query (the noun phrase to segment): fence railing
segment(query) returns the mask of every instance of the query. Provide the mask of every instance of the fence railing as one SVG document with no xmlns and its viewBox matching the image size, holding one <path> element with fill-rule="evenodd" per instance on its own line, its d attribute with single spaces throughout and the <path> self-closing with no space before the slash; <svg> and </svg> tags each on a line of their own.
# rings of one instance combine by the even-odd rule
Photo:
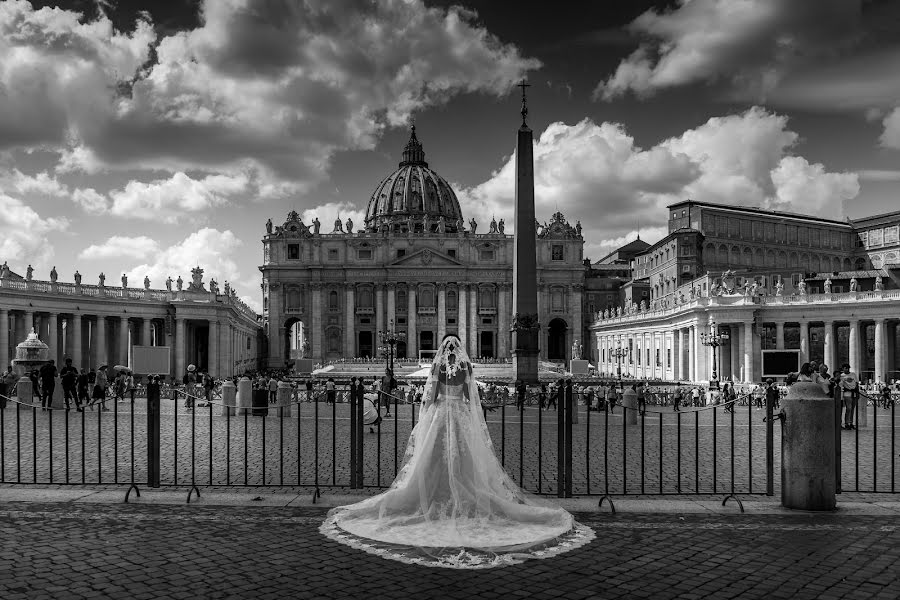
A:
<svg viewBox="0 0 900 600">
<path fill-rule="evenodd" d="M 407 441 L 422 408 L 402 395 L 358 396 L 345 387 L 335 390 L 333 403 L 325 391 L 294 390 L 271 399 L 265 390 L 255 391 L 251 407 L 227 406 L 217 394 L 209 399 L 191 388 L 175 387 L 159 397 L 107 400 L 109 411 L 96 402 L 81 412 L 57 408 L 43 411 L 39 404 L 3 396 L 6 406 L 0 413 L 0 482 L 26 484 L 129 484 L 127 496 L 145 486 L 190 486 L 188 500 L 204 486 L 275 486 L 310 487 L 317 498 L 321 487 L 382 488 L 390 485 L 401 466 Z M 514 397 L 483 404 L 484 415 L 497 456 L 512 478 L 526 491 L 561 496 L 601 496 L 601 501 L 623 495 L 724 494 L 724 500 L 750 494 L 774 494 L 779 485 L 780 453 L 770 406 L 762 407 L 749 394 L 719 405 L 681 406 L 651 402 L 633 409 L 622 406 L 620 400 L 596 396 L 592 406 L 584 406 L 585 394 L 573 396 L 528 394 L 521 402 Z M 861 401 L 856 408 L 858 429 L 838 431 L 842 461 L 839 476 L 844 491 L 896 492 L 896 403 L 869 405 Z"/>
</svg>

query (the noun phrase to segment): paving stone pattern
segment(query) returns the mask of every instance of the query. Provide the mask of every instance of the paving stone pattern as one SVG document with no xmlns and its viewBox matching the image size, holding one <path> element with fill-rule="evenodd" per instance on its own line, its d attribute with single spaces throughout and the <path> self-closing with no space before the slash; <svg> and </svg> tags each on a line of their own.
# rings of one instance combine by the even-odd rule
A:
<svg viewBox="0 0 900 600">
<path fill-rule="evenodd" d="M 606 598 L 698 599 L 703 598 L 779 599 L 896 598 L 900 595 L 900 526 L 879 516 L 801 515 L 645 515 L 575 514 L 578 519 L 594 528 L 598 538 L 586 547 L 549 559 L 484 571 L 454 570 L 407 565 L 354 550 L 324 538 L 317 531 L 326 509 L 308 507 L 286 508 L 46 504 L 8 502 L 0 506 L 0 599 L 13 600 L 112 598 L 132 599 L 281 598 L 413 598 L 417 599 Z"/>
<path fill-rule="evenodd" d="M 721 409 L 677 412 L 653 406 L 636 426 L 624 426 L 621 406 L 611 415 L 581 409 L 573 430 L 573 493 L 578 494 L 643 494 L 729 493 L 732 488 L 732 457 L 735 493 L 764 493 L 766 484 L 764 411 L 739 406 L 734 416 Z M 350 434 L 349 405 L 318 403 L 303 403 L 294 406 L 295 417 L 257 416 L 220 417 L 218 407 L 198 407 L 192 413 L 170 400 L 164 400 L 161 427 L 161 484 L 172 485 L 195 482 L 199 485 L 350 485 Z M 12 404 L 0 414 L 0 482 L 65 483 L 128 483 L 132 476 L 132 450 L 135 481 L 146 482 L 146 413 L 143 399 L 136 400 L 133 415 L 130 402 L 121 402 L 110 412 L 43 411 Z M 513 479 L 529 491 L 553 494 L 557 491 L 557 412 L 528 407 L 523 415 L 510 406 L 487 415 L 495 450 Z M 842 432 L 842 484 L 845 491 L 895 491 L 900 482 L 896 442 L 898 417 L 891 411 L 869 407 L 869 428 Z M 419 408 L 402 405 L 372 433 L 364 431 L 364 479 L 366 486 L 388 486 L 394 477 Z M 775 422 L 774 479 L 776 495 L 780 484 L 780 424 Z"/>
</svg>

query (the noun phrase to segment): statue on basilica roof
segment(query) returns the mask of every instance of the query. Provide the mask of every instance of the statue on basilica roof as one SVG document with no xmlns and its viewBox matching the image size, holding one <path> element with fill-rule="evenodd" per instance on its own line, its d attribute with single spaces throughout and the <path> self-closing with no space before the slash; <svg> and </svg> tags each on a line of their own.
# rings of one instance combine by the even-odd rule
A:
<svg viewBox="0 0 900 600">
<path fill-rule="evenodd" d="M 343 225 L 340 216 L 338 216 L 335 221 L 334 224 L 334 228 L 332 233 L 343 233 Z"/>
<path fill-rule="evenodd" d="M 267 234 L 272 234 L 273 226 L 273 224 L 271 218 L 269 218 L 266 223 L 266 230 Z"/>
<path fill-rule="evenodd" d="M 181 276 L 179 275 L 176 281 L 176 285 L 177 291 L 182 291 L 183 287 L 183 280 Z"/>
<path fill-rule="evenodd" d="M 474 217 L 472 217 L 469 223 L 470 229 L 473 235 L 476 233 L 477 227 L 477 223 Z"/>
<path fill-rule="evenodd" d="M 143 282 L 144 286 L 145 289 L 149 290 L 150 288 L 150 283 L 151 283 L 149 278 L 146 274 Z"/>
<path fill-rule="evenodd" d="M 353 227 L 354 225 L 352 219 L 348 217 L 347 221 L 346 222 L 346 232 L 349 233 L 353 233 Z"/>
<path fill-rule="evenodd" d="M 502 217 L 498 223 L 498 232 L 502 234 L 504 233 L 505 227 L 505 223 L 503 218 Z"/>
<path fill-rule="evenodd" d="M 497 230 L 498 226 L 496 219 L 492 217 L 492 220 L 489 227 L 489 233 L 497 233 L 498 229 Z"/>
<path fill-rule="evenodd" d="M 206 292 L 202 279 L 204 271 L 199 265 L 191 270 L 192 276 L 192 282 L 188 284 L 188 291 Z"/>
<path fill-rule="evenodd" d="M 318 235 L 320 232 L 320 228 L 321 224 L 317 217 L 315 217 L 312 224 L 314 229 L 314 234 Z"/>
<path fill-rule="evenodd" d="M 76 285 L 79 286 L 81 285 L 82 277 L 82 276 L 77 269 L 74 275 L 74 280 Z"/>
</svg>

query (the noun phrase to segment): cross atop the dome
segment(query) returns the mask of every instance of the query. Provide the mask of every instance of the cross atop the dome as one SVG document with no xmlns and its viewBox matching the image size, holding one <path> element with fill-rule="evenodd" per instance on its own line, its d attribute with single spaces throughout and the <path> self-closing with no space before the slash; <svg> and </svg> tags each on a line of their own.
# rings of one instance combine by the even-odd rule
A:
<svg viewBox="0 0 900 600">
<path fill-rule="evenodd" d="M 522 124 L 523 127 L 527 127 L 526 119 L 528 114 L 526 92 L 526 88 L 531 86 L 523 79 L 522 82 L 516 86 L 522 88 L 522 107 L 521 112 L 523 121 Z"/>
</svg>

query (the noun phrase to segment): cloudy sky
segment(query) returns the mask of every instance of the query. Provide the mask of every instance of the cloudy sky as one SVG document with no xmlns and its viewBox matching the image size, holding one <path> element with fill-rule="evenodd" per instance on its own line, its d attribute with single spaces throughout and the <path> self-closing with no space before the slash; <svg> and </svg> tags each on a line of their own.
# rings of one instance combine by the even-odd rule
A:
<svg viewBox="0 0 900 600">
<path fill-rule="evenodd" d="M 455 186 L 467 220 L 512 219 L 514 142 L 520 120 L 517 81 L 529 79 L 529 123 L 535 133 L 536 203 L 542 222 L 557 210 L 585 226 L 586 255 L 595 259 L 638 234 L 651 243 L 663 235 L 667 204 L 685 198 L 852 218 L 898 209 L 900 181 L 900 2 L 889 0 L 614 0 L 545 4 L 455 0 L 169 0 L 162 2 L 107 0 L 52 2 L 1 0 L 0 5 L 0 258 L 20 274 L 32 263 L 36 278 L 47 279 L 53 265 L 67 282 L 77 268 L 91 284 L 101 271 L 114 283 L 126 272 L 135 286 L 148 274 L 155 288 L 198 264 L 221 283 L 228 280 L 253 307 L 260 307 L 259 268 L 265 219 L 281 223 L 291 208 L 326 225 L 339 215 L 359 223 L 372 188 L 397 165 L 413 119 L 430 165 Z"/>
</svg>

